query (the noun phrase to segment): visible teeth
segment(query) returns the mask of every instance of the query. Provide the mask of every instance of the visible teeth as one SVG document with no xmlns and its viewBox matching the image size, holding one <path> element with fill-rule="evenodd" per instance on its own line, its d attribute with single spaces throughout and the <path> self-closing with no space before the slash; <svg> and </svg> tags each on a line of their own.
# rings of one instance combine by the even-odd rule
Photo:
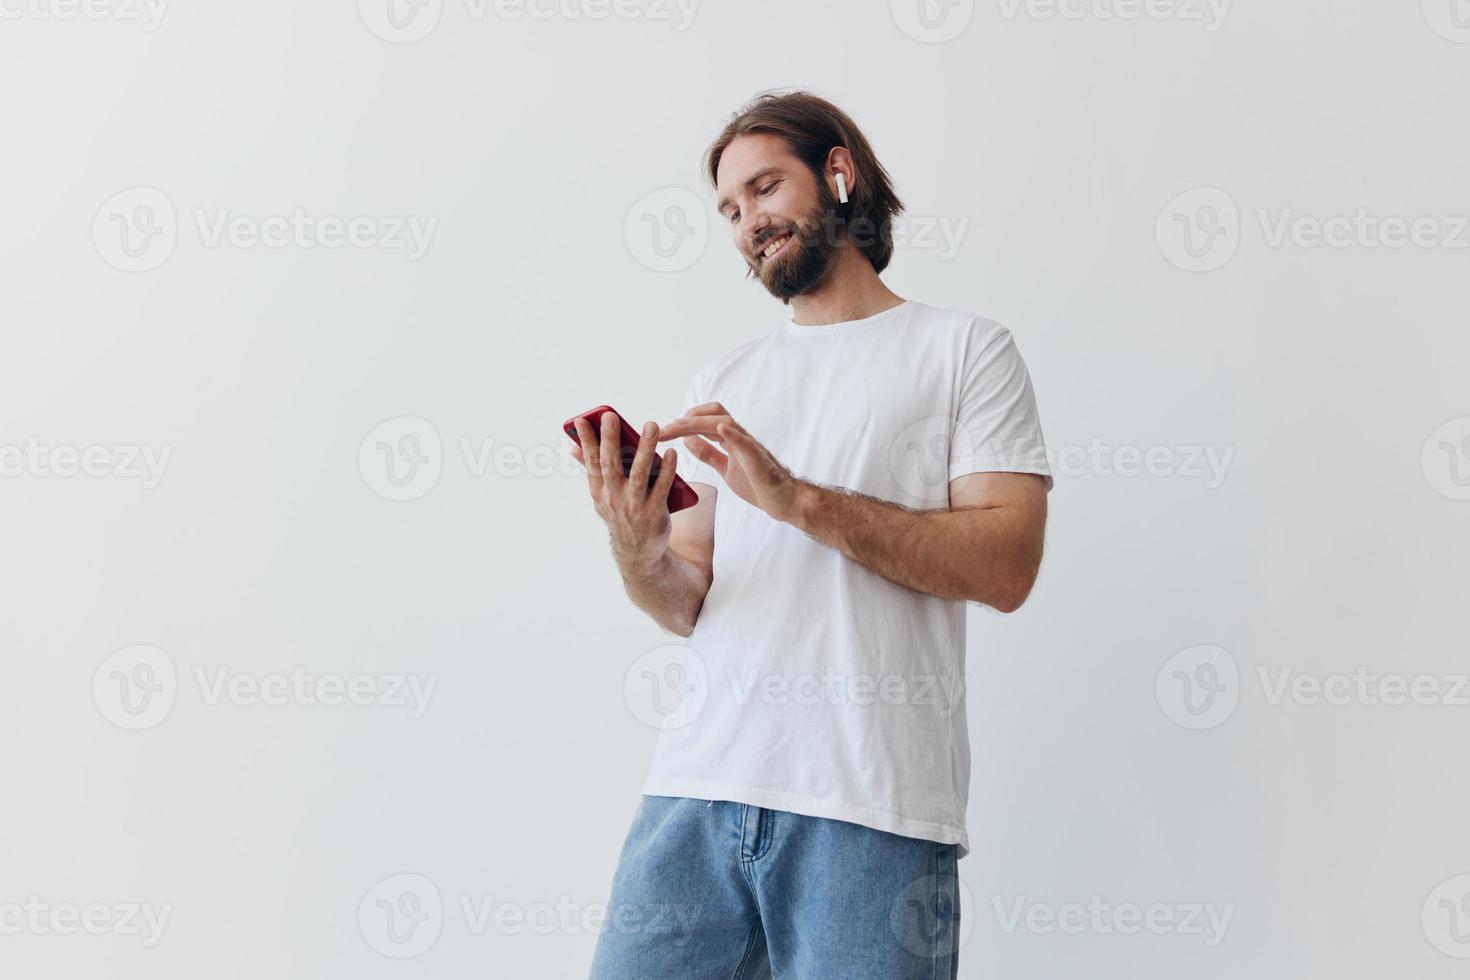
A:
<svg viewBox="0 0 1470 980">
<path fill-rule="evenodd" d="M 768 258 L 785 243 L 789 236 L 785 236 L 772 242 L 764 249 L 762 254 L 764 258 Z"/>
</svg>

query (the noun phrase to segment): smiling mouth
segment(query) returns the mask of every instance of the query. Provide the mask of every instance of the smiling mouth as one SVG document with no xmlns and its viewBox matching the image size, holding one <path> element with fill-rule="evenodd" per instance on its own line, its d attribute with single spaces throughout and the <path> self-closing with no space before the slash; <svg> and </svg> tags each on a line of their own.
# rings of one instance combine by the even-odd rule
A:
<svg viewBox="0 0 1470 980">
<path fill-rule="evenodd" d="M 790 234 L 786 234 L 768 243 L 761 253 L 762 262 L 768 261 L 776 254 L 782 250 L 792 237 Z"/>
</svg>

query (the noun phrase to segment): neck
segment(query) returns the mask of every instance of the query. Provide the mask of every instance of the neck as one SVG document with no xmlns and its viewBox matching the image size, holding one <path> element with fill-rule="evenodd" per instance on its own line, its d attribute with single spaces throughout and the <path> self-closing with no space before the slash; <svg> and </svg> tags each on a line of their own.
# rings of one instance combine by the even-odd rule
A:
<svg viewBox="0 0 1470 980">
<path fill-rule="evenodd" d="M 814 289 L 791 299 L 792 322 L 799 326 L 818 326 L 867 318 L 901 304 L 904 300 L 883 283 L 866 257 L 857 248 L 844 244 L 836 253 L 826 279 Z"/>
</svg>

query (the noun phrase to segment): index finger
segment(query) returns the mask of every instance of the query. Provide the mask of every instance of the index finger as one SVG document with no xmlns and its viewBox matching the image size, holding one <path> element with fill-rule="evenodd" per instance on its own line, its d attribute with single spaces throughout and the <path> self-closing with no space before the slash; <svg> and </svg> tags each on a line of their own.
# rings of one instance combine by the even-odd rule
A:
<svg viewBox="0 0 1470 980">
<path fill-rule="evenodd" d="M 721 402 L 716 401 L 701 404 L 693 407 L 684 413 L 684 417 L 712 414 L 716 414 L 729 415 L 730 414 Z"/>
<path fill-rule="evenodd" d="M 724 422 L 733 424 L 733 420 L 727 415 L 706 415 L 697 417 L 685 417 L 672 421 L 659 432 L 659 442 L 692 434 L 699 434 L 719 438 L 717 428 L 720 423 Z"/>
</svg>

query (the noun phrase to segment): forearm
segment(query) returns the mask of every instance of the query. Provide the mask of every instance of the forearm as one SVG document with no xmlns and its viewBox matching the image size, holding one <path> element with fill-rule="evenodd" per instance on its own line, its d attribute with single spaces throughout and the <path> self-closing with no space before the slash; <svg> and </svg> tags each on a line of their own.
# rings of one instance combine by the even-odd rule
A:
<svg viewBox="0 0 1470 980">
<path fill-rule="evenodd" d="M 643 565 L 627 560 L 617 560 L 626 591 L 631 600 L 663 628 L 685 638 L 692 632 L 709 585 L 702 570 L 668 547 L 654 563 Z"/>
<path fill-rule="evenodd" d="M 1026 531 L 1023 520 L 1007 507 L 917 510 L 845 489 L 802 482 L 791 524 L 807 534 L 900 585 L 943 598 L 978 601 L 1005 612 L 1018 608 L 1030 591 L 1040 559 L 1040 541 Z"/>
</svg>

